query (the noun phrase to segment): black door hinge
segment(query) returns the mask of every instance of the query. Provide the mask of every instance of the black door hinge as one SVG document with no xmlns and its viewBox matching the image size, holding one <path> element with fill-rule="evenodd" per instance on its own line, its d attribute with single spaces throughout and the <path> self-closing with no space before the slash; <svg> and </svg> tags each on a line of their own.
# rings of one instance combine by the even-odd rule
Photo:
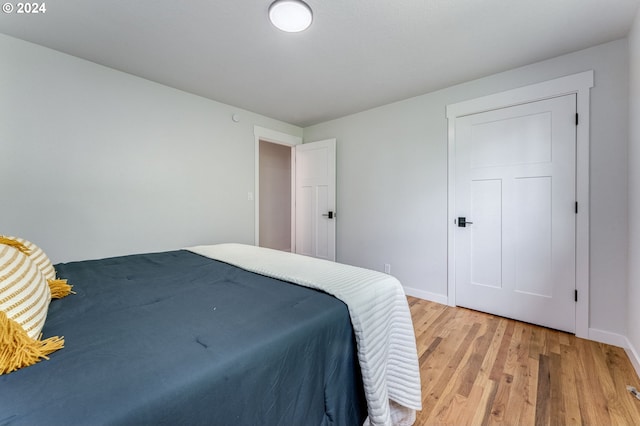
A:
<svg viewBox="0 0 640 426">
<path fill-rule="evenodd" d="M 575 205 L 575 213 L 578 214 L 578 203 L 576 200 Z"/>
<path fill-rule="evenodd" d="M 574 290 L 574 299 L 576 303 L 578 300 L 578 290 L 576 290 L 578 289 Z"/>
<path fill-rule="evenodd" d="M 577 112 L 575 115 L 575 125 L 577 126 L 579 123 L 579 115 Z"/>
</svg>

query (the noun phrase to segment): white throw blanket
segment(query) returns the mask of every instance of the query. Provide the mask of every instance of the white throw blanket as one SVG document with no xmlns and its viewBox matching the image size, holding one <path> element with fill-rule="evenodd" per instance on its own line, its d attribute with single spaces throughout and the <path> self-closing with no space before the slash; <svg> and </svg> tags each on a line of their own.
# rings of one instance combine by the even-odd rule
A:
<svg viewBox="0 0 640 426">
<path fill-rule="evenodd" d="M 186 248 L 192 252 L 228 263 L 249 271 L 287 281 L 326 292 L 343 301 L 348 307 L 357 343 L 359 360 L 368 408 L 368 423 L 372 425 L 412 425 L 415 420 L 415 411 L 421 409 L 421 386 L 414 330 L 405 294 L 398 280 L 389 275 L 366 269 L 295 254 L 241 244 L 221 244 Z"/>
</svg>

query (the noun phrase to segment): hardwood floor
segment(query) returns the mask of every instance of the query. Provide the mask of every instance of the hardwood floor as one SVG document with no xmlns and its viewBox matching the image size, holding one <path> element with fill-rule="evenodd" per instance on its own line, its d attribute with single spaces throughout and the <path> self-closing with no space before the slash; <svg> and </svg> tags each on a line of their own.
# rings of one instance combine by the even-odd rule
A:
<svg viewBox="0 0 640 426">
<path fill-rule="evenodd" d="M 423 410 L 417 414 L 416 425 L 571 425 L 575 424 L 598 425 L 640 425 L 640 401 L 631 395 L 625 386 L 630 385 L 640 389 L 640 381 L 624 350 L 620 348 L 577 338 L 573 335 L 462 308 L 455 308 L 414 298 L 408 297 L 416 334 L 422 384 Z"/>
</svg>

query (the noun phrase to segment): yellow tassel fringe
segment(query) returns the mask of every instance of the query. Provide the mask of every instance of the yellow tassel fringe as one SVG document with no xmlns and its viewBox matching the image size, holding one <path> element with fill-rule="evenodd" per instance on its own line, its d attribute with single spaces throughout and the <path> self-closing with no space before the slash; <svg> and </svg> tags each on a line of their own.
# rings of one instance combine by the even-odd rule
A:
<svg viewBox="0 0 640 426">
<path fill-rule="evenodd" d="M 43 359 L 50 359 L 46 356 L 64 347 L 64 338 L 57 337 L 52 337 L 45 340 L 35 340 L 30 337 L 18 323 L 7 317 L 3 311 L 0 311 L 0 375 L 10 373 L 17 370 L 37 363 Z"/>
<path fill-rule="evenodd" d="M 20 242 L 16 240 L 0 235 L 0 244 L 2 244 L 14 247 L 20 251 L 21 252 L 27 255 L 30 255 L 31 251 L 27 246 Z"/>
<path fill-rule="evenodd" d="M 59 299 L 67 296 L 70 294 L 77 294 L 71 290 L 73 286 L 67 283 L 67 279 L 48 279 L 47 281 L 49 285 L 51 293 L 51 299 Z"/>
</svg>

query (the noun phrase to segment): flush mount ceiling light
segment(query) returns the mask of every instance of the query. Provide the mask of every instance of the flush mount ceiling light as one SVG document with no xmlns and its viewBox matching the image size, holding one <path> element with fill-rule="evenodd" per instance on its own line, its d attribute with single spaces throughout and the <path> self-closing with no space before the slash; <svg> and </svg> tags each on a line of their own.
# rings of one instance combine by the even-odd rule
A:
<svg viewBox="0 0 640 426">
<path fill-rule="evenodd" d="M 311 24 L 313 16 L 311 8 L 306 3 L 301 0 L 275 0 L 269 8 L 269 17 L 273 25 L 285 32 L 299 32 L 308 28 Z"/>
</svg>

